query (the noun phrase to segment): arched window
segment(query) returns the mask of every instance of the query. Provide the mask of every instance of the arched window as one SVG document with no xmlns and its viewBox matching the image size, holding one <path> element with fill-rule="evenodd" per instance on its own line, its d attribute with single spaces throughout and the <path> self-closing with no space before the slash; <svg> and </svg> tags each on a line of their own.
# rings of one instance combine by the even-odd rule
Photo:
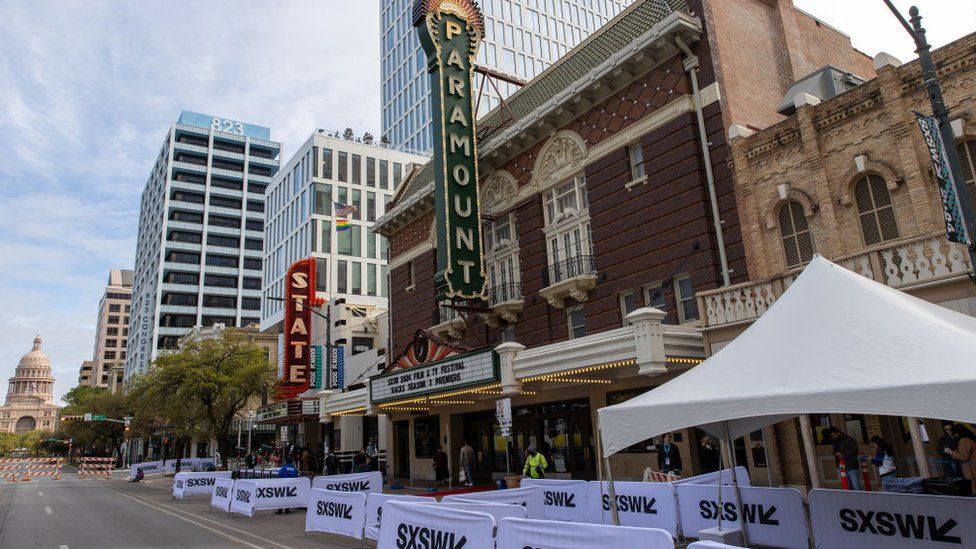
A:
<svg viewBox="0 0 976 549">
<path fill-rule="evenodd" d="M 897 239 L 899 235 L 896 219 L 887 185 L 883 177 L 876 174 L 868 174 L 855 183 L 854 192 L 859 215 L 865 245 L 871 245 L 886 241 Z"/>
<path fill-rule="evenodd" d="M 814 239 L 801 203 L 792 199 L 782 206 L 779 212 L 779 224 L 787 267 L 792 268 L 805 264 L 811 260 L 815 251 Z"/>
<path fill-rule="evenodd" d="M 36 422 L 34 418 L 30 416 L 23 416 L 17 420 L 15 427 L 15 432 L 20 433 L 28 432 L 34 430 L 36 426 Z"/>
<path fill-rule="evenodd" d="M 976 211 L 976 139 L 971 138 L 957 143 L 957 150 L 960 161 L 963 178 L 969 195 L 970 203 L 974 211 Z"/>
</svg>

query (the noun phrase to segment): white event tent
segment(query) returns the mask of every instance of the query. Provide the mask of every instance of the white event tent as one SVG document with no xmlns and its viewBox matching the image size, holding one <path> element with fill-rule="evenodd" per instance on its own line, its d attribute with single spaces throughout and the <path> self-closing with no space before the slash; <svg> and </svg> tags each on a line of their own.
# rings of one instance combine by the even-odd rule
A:
<svg viewBox="0 0 976 549">
<path fill-rule="evenodd" d="M 623 403 L 598 410 L 598 418 L 604 456 L 609 456 L 642 440 L 678 429 L 700 426 L 724 439 L 740 437 L 764 426 L 792 417 L 815 413 L 852 413 L 935 418 L 976 423 L 976 319 L 919 299 L 852 272 L 817 256 L 770 309 L 732 342 L 704 362 L 663 385 Z M 917 455 L 921 449 L 916 421 L 911 421 Z"/>
</svg>

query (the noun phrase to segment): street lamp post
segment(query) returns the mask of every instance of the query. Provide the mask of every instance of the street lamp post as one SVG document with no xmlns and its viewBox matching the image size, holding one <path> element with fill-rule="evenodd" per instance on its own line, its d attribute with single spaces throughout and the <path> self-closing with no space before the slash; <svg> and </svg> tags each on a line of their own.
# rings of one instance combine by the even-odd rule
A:
<svg viewBox="0 0 976 549">
<path fill-rule="evenodd" d="M 961 169 L 961 165 L 955 145 L 955 139 L 950 124 L 949 111 L 945 104 L 935 67 L 931 55 L 931 47 L 926 38 L 926 31 L 921 25 L 922 18 L 916 5 L 910 8 L 911 25 L 905 19 L 890 0 L 884 0 L 884 2 L 915 42 L 924 81 L 934 115 L 939 125 L 939 132 L 953 178 L 961 212 L 969 241 L 967 245 L 971 267 L 976 271 L 976 219 Z"/>
<path fill-rule="evenodd" d="M 248 412 L 248 453 L 250 454 L 252 450 L 252 436 L 253 426 L 255 413 L 253 410 Z"/>
</svg>

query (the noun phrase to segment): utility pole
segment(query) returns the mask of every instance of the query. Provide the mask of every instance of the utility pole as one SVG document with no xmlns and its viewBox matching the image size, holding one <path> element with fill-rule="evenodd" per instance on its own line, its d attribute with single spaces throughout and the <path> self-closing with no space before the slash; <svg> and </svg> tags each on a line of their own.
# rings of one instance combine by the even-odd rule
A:
<svg viewBox="0 0 976 549">
<path fill-rule="evenodd" d="M 952 174 L 961 212 L 969 241 L 968 248 L 971 268 L 976 269 L 976 219 L 962 172 L 961 165 L 955 145 L 955 140 L 950 123 L 949 112 L 945 104 L 935 67 L 931 55 L 931 47 L 927 42 L 926 31 L 921 25 L 922 18 L 917 7 L 913 5 L 909 11 L 911 25 L 905 19 L 890 0 L 883 0 L 888 7 L 915 42 L 923 77 L 934 115 L 939 124 L 939 132 L 945 151 L 950 170 Z"/>
</svg>

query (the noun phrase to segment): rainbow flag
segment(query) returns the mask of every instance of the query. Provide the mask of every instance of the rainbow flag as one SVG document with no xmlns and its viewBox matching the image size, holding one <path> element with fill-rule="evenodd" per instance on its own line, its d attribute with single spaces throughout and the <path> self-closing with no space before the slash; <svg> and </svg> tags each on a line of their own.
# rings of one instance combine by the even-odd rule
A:
<svg viewBox="0 0 976 549">
<path fill-rule="evenodd" d="M 351 227 L 348 219 L 340 218 L 336 218 L 335 221 L 336 231 L 342 231 L 347 230 Z"/>
</svg>

